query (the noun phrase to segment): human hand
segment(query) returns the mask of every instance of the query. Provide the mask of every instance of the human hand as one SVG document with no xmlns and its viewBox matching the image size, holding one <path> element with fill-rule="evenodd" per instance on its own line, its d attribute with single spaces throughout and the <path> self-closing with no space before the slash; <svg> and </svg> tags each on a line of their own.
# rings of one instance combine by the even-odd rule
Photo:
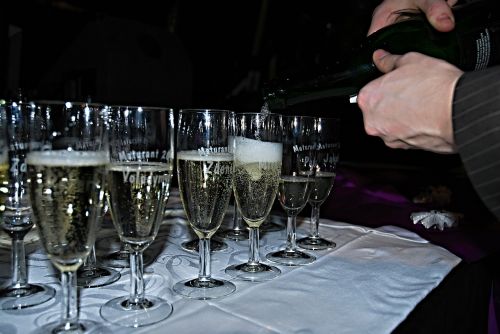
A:
<svg viewBox="0 0 500 334">
<path fill-rule="evenodd" d="M 374 54 L 374 64 L 385 74 L 364 86 L 359 93 L 357 99 L 358 104 L 363 114 L 365 131 L 369 135 L 381 137 L 387 146 L 394 148 L 414 148 L 443 153 L 451 153 L 455 151 L 452 121 L 452 106 L 454 89 L 458 80 L 463 73 L 460 69 L 444 61 L 418 53 L 412 52 L 402 55 L 394 55 L 378 49 Z"/>
<path fill-rule="evenodd" d="M 368 31 L 368 35 L 390 24 L 397 22 L 399 18 L 398 11 L 404 10 L 413 11 L 419 10 L 425 13 L 430 23 L 438 30 L 444 32 L 451 31 L 454 27 L 454 19 L 451 7 L 456 4 L 458 0 L 385 0 L 374 10 L 370 28 Z"/>
</svg>

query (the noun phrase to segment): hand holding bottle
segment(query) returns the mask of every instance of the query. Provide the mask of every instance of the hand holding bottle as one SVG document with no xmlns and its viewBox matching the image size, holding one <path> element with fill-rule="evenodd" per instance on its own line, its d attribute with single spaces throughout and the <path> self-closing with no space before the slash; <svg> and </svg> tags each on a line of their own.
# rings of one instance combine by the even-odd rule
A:
<svg viewBox="0 0 500 334">
<path fill-rule="evenodd" d="M 450 8 L 457 3 L 457 0 L 430 0 L 384 0 L 374 11 L 371 24 L 368 31 L 368 35 L 386 26 L 398 21 L 400 17 L 398 14 L 399 11 L 423 11 L 429 21 L 438 31 L 447 32 L 452 30 L 455 27 L 454 16 Z"/>
<path fill-rule="evenodd" d="M 386 74 L 364 86 L 358 96 L 358 104 L 363 113 L 365 130 L 369 135 L 381 137 L 387 146 L 394 148 L 414 148 L 443 153 L 451 153 L 455 151 L 451 113 L 454 88 L 463 71 L 444 61 L 413 52 L 401 56 L 388 53 L 382 50 L 377 50 L 374 54 L 374 61 L 377 67 Z"/>
</svg>

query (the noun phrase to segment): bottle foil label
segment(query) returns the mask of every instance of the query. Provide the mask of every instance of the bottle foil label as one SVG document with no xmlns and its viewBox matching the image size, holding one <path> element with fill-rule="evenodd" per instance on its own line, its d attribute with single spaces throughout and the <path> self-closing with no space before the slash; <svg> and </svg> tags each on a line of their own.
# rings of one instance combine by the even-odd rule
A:
<svg viewBox="0 0 500 334">
<path fill-rule="evenodd" d="M 491 42 L 489 29 L 485 29 L 485 30 L 481 32 L 476 40 L 476 62 L 474 70 L 479 70 L 483 69 L 487 67 L 489 63 L 491 55 Z"/>
</svg>

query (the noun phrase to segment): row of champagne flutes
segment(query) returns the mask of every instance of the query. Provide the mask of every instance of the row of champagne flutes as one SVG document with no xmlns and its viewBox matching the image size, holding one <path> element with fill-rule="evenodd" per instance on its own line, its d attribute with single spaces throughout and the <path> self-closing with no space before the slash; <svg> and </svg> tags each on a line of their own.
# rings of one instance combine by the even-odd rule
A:
<svg viewBox="0 0 500 334">
<path fill-rule="evenodd" d="M 295 248 L 295 217 L 305 204 L 312 188 L 311 180 L 319 166 L 316 162 L 319 147 L 338 147 L 338 142 L 327 142 L 317 145 L 318 131 L 321 120 L 303 117 L 284 117 L 273 114 L 239 114 L 217 110 L 180 110 L 177 131 L 177 147 L 174 143 L 174 118 L 172 109 L 129 107 L 112 107 L 82 103 L 40 103 L 26 103 L 23 126 L 29 126 L 23 145 L 28 188 L 33 221 L 37 224 L 45 250 L 62 275 L 63 313 L 61 322 L 47 325 L 64 330 L 90 330 L 95 324 L 77 319 L 75 281 L 75 272 L 88 255 L 93 246 L 97 224 L 104 211 L 104 191 L 106 187 L 109 206 L 114 224 L 122 241 L 130 253 L 131 283 L 130 295 L 112 300 L 101 307 L 101 316 L 110 322 L 135 327 L 157 322 L 168 317 L 172 310 L 170 304 L 161 298 L 145 295 L 142 252 L 155 240 L 168 197 L 175 149 L 177 156 L 177 171 L 181 198 L 189 223 L 199 238 L 200 269 L 198 277 L 176 283 L 172 290 L 191 298 L 208 299 L 226 295 L 236 290 L 233 283 L 212 278 L 210 271 L 210 239 L 222 223 L 233 189 L 239 211 L 250 228 L 250 256 L 248 262 L 228 267 L 225 271 L 233 277 L 255 281 L 270 279 L 279 275 L 279 269 L 261 264 L 258 249 L 258 229 L 269 213 L 279 188 L 279 199 L 289 215 L 287 230 L 288 240 L 286 250 L 267 257 L 271 260 L 288 265 L 303 264 L 309 261 L 293 262 L 301 252 Z M 12 115 L 23 111 L 21 103 L 5 107 L 5 124 L 7 135 L 2 152 L 7 164 L 12 158 L 13 147 L 9 142 L 14 126 L 8 122 Z M 332 155 L 323 160 L 334 165 L 338 156 Z M 51 291 L 45 292 L 46 300 L 55 294 Z M 333 183 L 334 171 L 331 171 L 329 182 Z M 7 209 L 4 213 L 4 227 L 8 216 Z M 13 197 L 9 191 L 5 203 Z"/>
<path fill-rule="evenodd" d="M 0 107 L 0 125 L 3 135 L 0 139 L 2 166 L 2 227 L 13 238 L 12 257 L 13 261 L 12 282 L 1 294 L 0 303 L 3 309 L 25 308 L 45 302 L 54 296 L 55 290 L 45 285 L 28 283 L 22 241 L 25 234 L 35 225 L 44 249 L 53 264 L 61 273 L 62 320 L 41 327 L 39 332 L 83 332 L 102 331 L 98 322 L 78 319 L 76 273 L 93 249 L 98 227 L 104 213 L 106 193 L 114 224 L 121 239 L 126 245 L 130 254 L 131 280 L 130 296 L 111 300 L 101 307 L 101 315 L 112 322 L 121 321 L 128 326 L 142 326 L 141 317 L 149 313 L 154 317 L 164 318 L 172 311 L 172 306 L 160 298 L 145 299 L 142 259 L 142 253 L 156 237 L 167 199 L 173 166 L 174 134 L 173 109 L 108 106 L 98 104 L 46 101 L 25 102 L 21 100 L 8 103 Z"/>
</svg>

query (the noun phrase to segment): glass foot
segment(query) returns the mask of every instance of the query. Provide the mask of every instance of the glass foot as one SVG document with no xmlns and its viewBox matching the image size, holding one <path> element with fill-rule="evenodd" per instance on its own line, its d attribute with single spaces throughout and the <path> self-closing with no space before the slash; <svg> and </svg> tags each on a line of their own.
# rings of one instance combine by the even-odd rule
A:
<svg viewBox="0 0 500 334">
<path fill-rule="evenodd" d="M 316 259 L 315 257 L 304 252 L 297 250 L 280 250 L 280 251 L 269 253 L 266 256 L 267 259 L 272 262 L 287 266 L 297 266 L 309 264 L 315 261 Z"/>
<path fill-rule="evenodd" d="M 193 299 L 205 300 L 218 298 L 229 295 L 234 292 L 236 288 L 234 284 L 228 281 L 211 278 L 207 281 L 202 281 L 197 278 L 195 279 L 190 279 L 182 281 L 177 283 L 173 286 L 173 290 L 177 293 L 185 297 Z"/>
<path fill-rule="evenodd" d="M 109 322 L 120 326 L 136 328 L 153 324 L 165 319 L 171 315 L 173 308 L 166 300 L 153 296 L 147 296 L 143 302 L 137 303 L 131 303 L 128 296 L 121 297 L 115 298 L 107 302 L 101 307 L 100 312 L 102 318 Z"/>
<path fill-rule="evenodd" d="M 5 310 L 20 309 L 41 304 L 48 301 L 54 297 L 56 290 L 49 286 L 41 284 L 29 284 L 25 287 L 21 288 L 7 287 L 0 290 L 0 309 Z"/>
<path fill-rule="evenodd" d="M 195 239 L 181 243 L 181 247 L 185 250 L 193 252 L 198 252 L 199 244 L 199 239 Z M 210 248 L 211 252 L 215 252 L 224 250 L 228 247 L 226 243 L 222 241 L 218 241 L 214 239 L 210 239 Z"/>
<path fill-rule="evenodd" d="M 99 334 L 110 334 L 113 332 L 109 329 L 106 326 L 97 322 L 89 320 L 81 320 L 81 319 L 74 323 L 68 323 L 54 322 L 44 325 L 36 330 L 32 334 L 60 333 L 62 334 L 67 333 L 72 333 Z"/>
<path fill-rule="evenodd" d="M 262 225 L 260 225 L 259 230 L 262 232 L 273 232 L 280 231 L 286 228 L 286 225 L 282 222 L 280 217 L 278 216 L 268 216 Z"/>
<path fill-rule="evenodd" d="M 240 264 L 232 265 L 225 269 L 225 273 L 236 279 L 251 281 L 255 282 L 266 281 L 273 279 L 279 276 L 282 272 L 276 267 L 260 263 L 253 264 L 245 263 Z"/>
<path fill-rule="evenodd" d="M 221 237 L 226 239 L 233 240 L 237 241 L 248 240 L 249 237 L 249 233 L 247 229 L 230 229 L 228 230 L 222 231 L 220 234 Z"/>
<path fill-rule="evenodd" d="M 322 250 L 336 247 L 336 243 L 332 241 L 319 237 L 314 237 L 308 236 L 297 240 L 297 245 L 304 249 L 313 250 Z"/>
<path fill-rule="evenodd" d="M 77 286 L 87 288 L 92 288 L 105 286 L 113 283 L 120 279 L 121 275 L 119 272 L 113 269 L 98 266 L 91 268 L 84 268 L 77 271 Z"/>
<path fill-rule="evenodd" d="M 120 250 L 115 252 L 105 255 L 99 258 L 99 262 L 103 264 L 106 267 L 121 269 L 125 268 L 129 268 L 130 255 L 128 251 Z M 144 265 L 150 264 L 154 259 L 154 257 L 150 255 L 145 251 L 143 254 L 143 259 Z"/>
</svg>

